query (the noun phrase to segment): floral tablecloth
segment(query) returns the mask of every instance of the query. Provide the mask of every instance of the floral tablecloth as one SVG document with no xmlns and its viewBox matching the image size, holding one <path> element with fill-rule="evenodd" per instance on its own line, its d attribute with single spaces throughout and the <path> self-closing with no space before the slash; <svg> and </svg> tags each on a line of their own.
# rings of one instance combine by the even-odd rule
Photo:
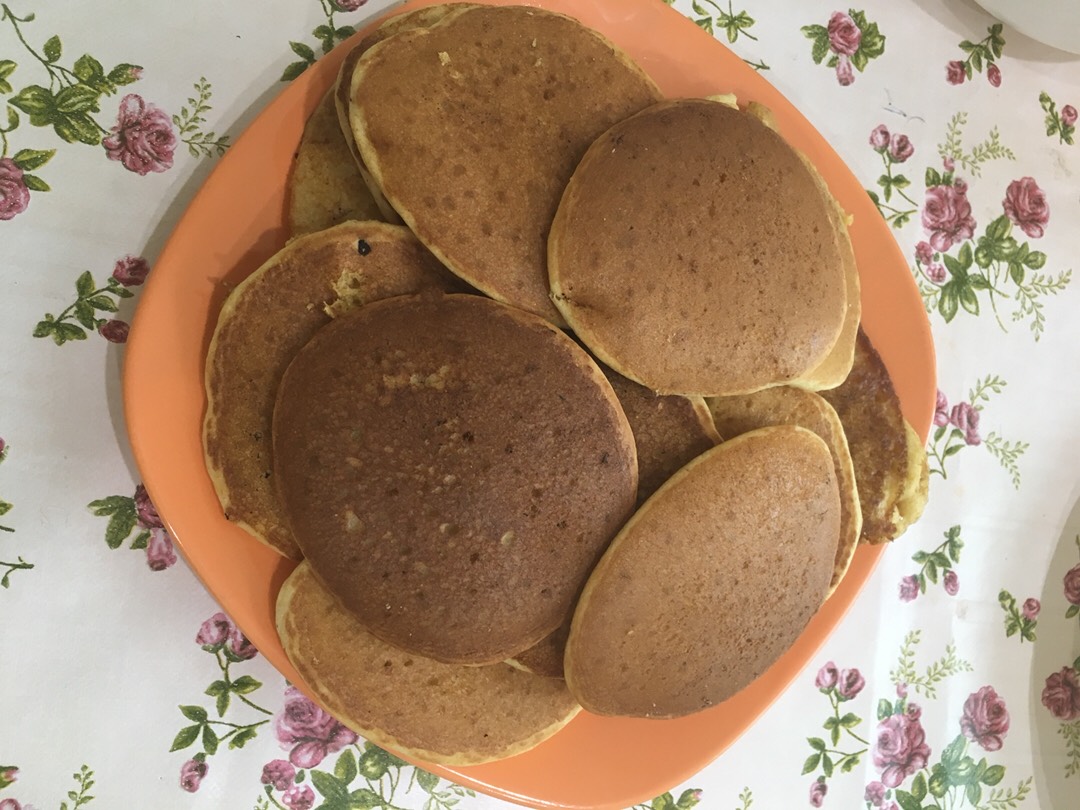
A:
<svg viewBox="0 0 1080 810">
<path fill-rule="evenodd" d="M 1072 273 L 1080 248 L 1080 146 L 1074 144 L 1080 99 L 1080 60 L 1027 39 L 965 0 L 870 0 L 853 9 L 817 0 L 675 0 L 675 8 L 721 39 L 789 96 L 844 156 L 890 223 L 925 299 L 936 340 L 940 391 L 930 448 L 930 504 L 921 522 L 892 546 L 854 608 L 814 661 L 749 732 L 707 769 L 640 808 L 777 808 L 1080 808 L 1080 318 L 1080 284 Z M 262 107 L 290 80 L 389 3 L 373 0 L 307 0 L 177 4 L 12 0 L 0 4 L 0 715 L 0 810 L 60 808 L 488 808 L 508 806 L 431 776 L 358 739 L 284 683 L 180 560 L 130 460 L 118 386 L 128 324 L 163 241 L 215 162 Z"/>
</svg>

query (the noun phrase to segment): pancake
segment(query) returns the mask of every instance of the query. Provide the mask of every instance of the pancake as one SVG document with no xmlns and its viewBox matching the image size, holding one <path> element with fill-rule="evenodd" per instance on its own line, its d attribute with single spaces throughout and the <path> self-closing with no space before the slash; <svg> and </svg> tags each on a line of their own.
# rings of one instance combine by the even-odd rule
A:
<svg viewBox="0 0 1080 810">
<path fill-rule="evenodd" d="M 406 650 L 449 663 L 481 664 L 501 661 L 537 643 L 566 619 L 592 566 L 633 510 L 637 484 L 637 462 L 631 430 L 610 386 L 591 358 L 560 330 L 536 316 L 476 295 L 396 298 L 368 305 L 325 326 L 297 355 L 282 379 L 274 416 L 274 460 L 278 487 L 295 537 L 320 578 L 371 633 Z"/>
<path fill-rule="evenodd" d="M 555 733 L 580 710 L 562 682 L 523 673 L 501 663 L 487 668 L 444 664 L 404 652 L 373 637 L 332 597 L 304 561 L 284 582 L 277 599 L 277 628 L 286 653 L 314 695 L 342 723 L 374 744 L 429 762 L 450 765 L 473 765 L 523 753 Z"/>
<path fill-rule="evenodd" d="M 593 140 L 613 124 L 655 102 L 661 95 L 651 79 L 609 41 L 571 18 L 536 8 L 485 6 L 449 14 L 430 27 L 403 31 L 371 47 L 357 61 L 350 84 L 350 123 L 360 155 L 378 188 L 415 233 L 453 272 L 492 297 L 561 324 L 563 320 L 549 299 L 546 250 L 548 231 L 566 183 Z"/>
<path fill-rule="evenodd" d="M 846 381 L 840 387 L 820 393 L 836 411 L 844 428 L 851 454 L 863 519 L 861 542 L 876 544 L 893 540 L 920 516 L 926 501 L 928 482 L 927 460 L 923 445 L 905 420 L 887 369 L 865 333 L 859 329 L 853 367 Z"/>
<path fill-rule="evenodd" d="M 339 128 L 359 174 L 382 215 L 389 222 L 401 223 L 401 218 L 386 199 L 372 178 L 357 149 L 349 122 L 348 106 L 352 73 L 360 57 L 370 48 L 379 42 L 405 30 L 430 26 L 450 13 L 473 7 L 472 4 L 461 3 L 432 6 L 403 13 L 386 20 L 375 31 L 363 38 L 357 46 L 348 54 L 340 67 L 333 91 L 335 110 Z"/>
<path fill-rule="evenodd" d="M 825 441 L 831 452 L 840 495 L 840 529 L 830 590 L 830 595 L 846 573 L 858 544 L 862 523 L 860 503 L 855 481 L 855 474 L 843 427 L 834 409 L 818 394 L 793 387 L 783 386 L 746 395 L 708 399 L 708 405 L 718 430 L 728 439 L 760 428 L 778 425 L 797 425 L 813 432 Z"/>
<path fill-rule="evenodd" d="M 702 398 L 671 395 L 659 395 L 601 365 L 627 417 L 636 443 L 639 470 L 638 501 L 639 506 L 679 469 L 721 441 L 707 404 Z"/>
<path fill-rule="evenodd" d="M 846 284 L 841 250 L 829 203 L 795 150 L 755 117 L 708 99 L 664 101 L 612 127 L 592 145 L 571 178 L 551 228 L 548 257 L 552 297 L 567 322 L 596 356 L 620 373 L 660 393 L 712 396 L 746 393 L 797 380 L 822 364 L 840 336 L 847 310 Z"/>
<path fill-rule="evenodd" d="M 566 681 L 570 691 L 586 710 L 599 714 L 645 717 L 678 717 L 719 704 L 749 684 L 791 646 L 825 598 L 833 568 L 841 507 L 829 449 L 817 435 L 796 426 L 762 428 L 725 442 L 692 461 L 659 489 L 622 529 L 590 577 L 575 612 L 565 654 Z"/>
<path fill-rule="evenodd" d="M 338 125 L 332 93 L 328 93 L 308 119 L 288 183 L 288 222 L 293 236 L 319 231 L 348 220 L 373 220 L 381 218 L 379 209 L 363 182 Z"/>
<path fill-rule="evenodd" d="M 222 307 L 207 356 L 205 380 L 208 401 L 202 441 L 208 470 L 226 517 L 283 555 L 297 560 L 301 555 L 281 511 L 272 480 L 271 427 L 277 385 L 293 356 L 337 310 L 383 298 L 427 289 L 458 290 L 460 282 L 444 270 L 405 228 L 372 222 L 351 222 L 293 240 L 233 290 Z"/>
</svg>

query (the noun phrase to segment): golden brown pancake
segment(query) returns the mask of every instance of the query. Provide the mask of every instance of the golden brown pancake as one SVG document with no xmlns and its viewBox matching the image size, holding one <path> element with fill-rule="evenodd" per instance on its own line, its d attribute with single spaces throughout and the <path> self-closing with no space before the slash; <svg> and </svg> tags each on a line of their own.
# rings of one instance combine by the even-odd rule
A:
<svg viewBox="0 0 1080 810">
<path fill-rule="evenodd" d="M 840 335 L 847 309 L 843 261 L 829 203 L 795 150 L 755 117 L 711 100 L 664 101 L 612 127 L 591 146 L 569 183 L 551 229 L 548 258 L 553 300 L 582 341 L 610 367 L 658 392 L 712 396 L 746 393 L 799 379 L 825 360 Z"/>
<path fill-rule="evenodd" d="M 232 291 L 222 307 L 207 358 L 205 380 L 208 401 L 203 437 L 207 468 L 227 517 L 283 555 L 297 560 L 301 555 L 278 504 L 272 477 L 271 424 L 277 386 L 292 357 L 330 318 L 330 312 L 387 297 L 426 289 L 455 290 L 461 285 L 404 228 L 373 222 L 348 222 L 321 232 L 296 238 Z"/>
<path fill-rule="evenodd" d="M 274 416 L 274 459 L 278 485 L 296 540 L 318 574 L 371 633 L 406 650 L 445 662 L 479 664 L 501 661 L 529 647 L 553 631 L 568 614 L 590 570 L 634 507 L 638 464 L 630 428 L 610 386 L 592 359 L 564 333 L 536 316 L 476 295 L 397 298 L 370 304 L 325 326 L 298 354 L 282 380 Z"/>
<path fill-rule="evenodd" d="M 606 367 L 601 366 L 622 406 L 633 432 L 637 449 L 639 473 L 638 504 L 642 503 L 678 470 L 702 453 L 719 443 L 721 439 L 706 402 L 701 397 L 686 397 L 675 395 L 659 395 Z"/>
<path fill-rule="evenodd" d="M 362 40 L 347 56 L 340 67 L 333 92 L 335 109 L 338 125 L 361 178 L 386 221 L 400 223 L 401 219 L 374 182 L 357 149 L 349 122 L 348 106 L 352 73 L 359 58 L 370 48 L 379 42 L 405 30 L 430 26 L 450 13 L 472 8 L 474 4 L 457 3 L 427 7 L 407 12 L 390 18 Z"/>
<path fill-rule="evenodd" d="M 444 664 L 399 650 L 368 633 L 319 582 L 306 561 L 284 582 L 277 600 L 277 628 L 286 653 L 314 695 L 341 722 L 373 743 L 431 762 L 452 765 L 471 765 L 520 754 L 554 734 L 580 710 L 562 682 L 523 673 L 501 663 L 486 668 Z"/>
<path fill-rule="evenodd" d="M 295 236 L 322 230 L 348 220 L 376 220 L 381 218 L 378 206 L 362 181 L 337 122 L 332 93 L 328 93 L 308 120 L 294 163 L 288 184 L 289 200 L 288 216 L 291 233 Z"/>
<path fill-rule="evenodd" d="M 729 439 L 759 428 L 777 425 L 797 425 L 813 432 L 825 441 L 833 457 L 835 475 L 839 488 L 841 509 L 839 539 L 835 555 L 835 564 L 830 586 L 830 595 L 846 573 L 858 544 L 862 521 L 854 470 L 842 424 L 834 409 L 818 394 L 789 386 L 782 386 L 746 395 L 708 399 L 708 405 L 718 430 Z"/>
<path fill-rule="evenodd" d="M 652 80 L 609 41 L 571 18 L 535 8 L 484 6 L 450 14 L 428 28 L 403 31 L 371 47 L 359 58 L 351 78 L 350 120 L 357 147 L 378 188 L 419 237 L 454 273 L 489 295 L 561 324 L 561 317 L 549 299 L 546 251 L 548 230 L 567 180 L 593 140 L 611 125 L 661 98 Z"/>
<path fill-rule="evenodd" d="M 840 509 L 832 458 L 823 440 L 798 426 L 778 426 L 754 431 L 732 439 L 703 454 L 673 476 L 631 519 L 615 539 L 589 579 L 575 613 L 565 655 L 566 685 L 585 709 L 599 714 L 676 718 L 721 703 L 750 683 L 790 647 L 824 600 L 833 569 Z"/>
<path fill-rule="evenodd" d="M 863 519 L 861 541 L 874 544 L 890 541 L 900 535 L 921 513 L 926 501 L 926 458 L 924 448 L 904 419 L 887 369 L 865 333 L 859 329 L 852 370 L 843 385 L 820 393 L 835 409 L 843 425 L 852 459 Z"/>
</svg>

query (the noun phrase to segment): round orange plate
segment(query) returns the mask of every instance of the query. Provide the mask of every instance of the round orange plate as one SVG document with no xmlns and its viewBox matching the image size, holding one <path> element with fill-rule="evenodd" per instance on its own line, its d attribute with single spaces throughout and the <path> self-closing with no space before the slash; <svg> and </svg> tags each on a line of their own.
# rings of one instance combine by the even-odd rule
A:
<svg viewBox="0 0 1080 810">
<path fill-rule="evenodd" d="M 317 62 L 269 105 L 226 154 L 179 223 L 151 275 L 138 308 L 128 344 L 124 373 L 124 399 L 130 439 L 146 486 L 174 539 L 204 584 L 262 652 L 291 682 L 301 680 L 286 658 L 273 626 L 276 591 L 293 566 L 225 520 L 204 466 L 200 433 L 205 405 L 203 363 L 219 309 L 227 291 L 285 244 L 285 181 L 306 120 L 332 82 L 349 42 Z M 627 50 L 671 98 L 736 92 L 741 104 L 753 99 L 773 109 L 782 134 L 816 164 L 844 208 L 855 216 L 851 232 L 861 272 L 864 326 L 888 366 L 908 420 L 925 438 L 934 408 L 935 386 L 933 349 L 927 318 L 907 264 L 862 186 L 821 136 L 784 97 L 725 47 L 659 0 L 545 0 L 537 5 L 577 17 Z M 624 808 L 669 790 L 715 759 L 758 717 L 807 663 L 850 606 L 870 574 L 883 548 L 861 547 L 844 582 L 785 656 L 740 695 L 706 712 L 674 721 L 611 719 L 582 714 L 555 737 L 526 754 L 492 764 L 455 769 L 419 764 L 449 779 L 501 797 L 538 808 Z M 433 4 L 433 0 L 416 0 L 395 11 Z"/>
</svg>

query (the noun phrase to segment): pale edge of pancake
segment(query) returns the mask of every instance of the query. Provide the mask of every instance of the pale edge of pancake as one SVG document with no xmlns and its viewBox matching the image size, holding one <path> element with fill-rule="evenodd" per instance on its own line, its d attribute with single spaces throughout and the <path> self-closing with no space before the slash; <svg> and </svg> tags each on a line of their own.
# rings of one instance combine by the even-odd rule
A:
<svg viewBox="0 0 1080 810">
<path fill-rule="evenodd" d="M 896 504 L 896 518 L 894 522 L 896 529 L 893 539 L 900 536 L 906 529 L 920 518 L 928 501 L 929 473 L 928 460 L 924 445 L 912 427 L 905 418 L 904 423 L 907 451 L 908 473 Z"/>
<path fill-rule="evenodd" d="M 724 440 L 716 427 L 712 412 L 705 398 L 698 396 L 689 396 L 684 398 L 689 400 L 692 406 L 694 413 L 706 436 L 716 445 L 720 444 Z"/>
<path fill-rule="evenodd" d="M 356 90 L 364 74 L 364 61 L 392 39 L 407 35 L 425 36 L 433 29 L 449 24 L 461 15 L 485 6 L 468 5 L 463 8 L 446 14 L 431 25 L 424 28 L 409 28 L 372 46 L 357 63 L 350 80 L 348 123 L 357 151 L 360 155 L 361 171 L 370 173 L 373 192 L 378 188 L 377 198 L 387 199 L 383 190 L 383 175 L 377 152 L 371 145 L 364 116 L 355 103 Z M 653 79 L 621 49 L 597 31 L 590 29 L 571 16 L 544 10 L 545 14 L 561 17 L 572 22 L 601 42 L 614 56 L 646 82 L 659 100 L 663 95 Z M 479 283 L 473 274 L 462 272 L 462 268 L 450 260 L 438 246 L 424 242 L 425 246 L 443 264 L 455 274 L 493 299 L 502 303 L 514 305 L 498 293 Z M 545 318 L 557 317 L 556 326 L 563 327 L 570 325 L 565 321 L 565 313 L 556 305 L 551 313 L 532 313 Z M 417 232 L 415 217 L 409 211 L 394 209 L 410 228 Z M 555 304 L 553 291 L 549 289 L 549 299 Z"/>
<path fill-rule="evenodd" d="M 617 554 L 619 548 L 654 500 L 664 495 L 670 488 L 679 486 L 681 481 L 691 474 L 696 467 L 717 453 L 726 452 L 757 435 L 767 431 L 790 428 L 810 436 L 830 453 L 828 444 L 815 433 L 799 426 L 766 427 L 745 433 L 719 444 L 696 458 L 679 470 L 653 493 L 620 530 L 590 575 L 580 596 L 575 609 L 567 642 L 568 653 L 582 614 L 588 609 L 588 602 L 605 569 L 609 567 Z M 586 710 L 596 714 L 606 715 L 581 700 L 581 696 L 575 686 L 575 676 L 572 655 L 567 654 L 564 659 L 564 677 L 568 688 L 573 696 Z M 824 599 L 815 609 L 815 613 L 824 603 Z"/>
<path fill-rule="evenodd" d="M 497 756 L 484 755 L 466 751 L 453 754 L 446 754 L 417 747 L 411 748 L 404 744 L 391 734 L 375 727 L 366 727 L 347 715 L 334 694 L 322 686 L 315 671 L 294 652 L 290 639 L 294 636 L 290 632 L 290 607 L 297 590 L 297 583 L 306 573 L 307 562 L 302 562 L 283 583 L 276 600 L 275 623 L 284 649 L 290 661 L 304 679 L 305 683 L 327 710 L 344 725 L 367 740 L 383 748 L 432 763 L 455 766 L 477 765 L 511 757 L 529 750 L 552 736 L 568 724 L 581 710 L 581 706 L 574 706 L 567 714 L 556 722 L 511 746 L 503 753 Z"/>
</svg>

